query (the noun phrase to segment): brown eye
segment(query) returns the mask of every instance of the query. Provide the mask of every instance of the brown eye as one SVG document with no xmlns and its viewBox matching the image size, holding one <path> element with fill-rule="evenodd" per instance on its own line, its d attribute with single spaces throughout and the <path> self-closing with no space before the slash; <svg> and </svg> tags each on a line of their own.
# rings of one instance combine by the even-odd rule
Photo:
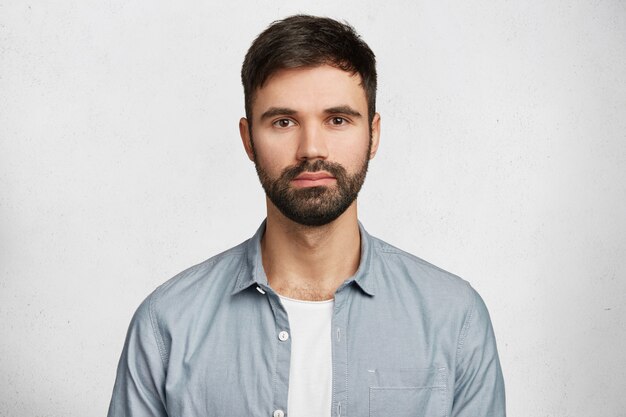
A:
<svg viewBox="0 0 626 417">
<path fill-rule="evenodd" d="M 280 128 L 286 128 L 290 127 L 294 125 L 294 123 L 292 120 L 288 119 L 280 119 L 273 122 L 273 124 L 274 126 Z"/>
<path fill-rule="evenodd" d="M 334 117 L 330 119 L 332 125 L 338 126 L 342 125 L 346 123 L 346 120 L 342 117 Z"/>
</svg>

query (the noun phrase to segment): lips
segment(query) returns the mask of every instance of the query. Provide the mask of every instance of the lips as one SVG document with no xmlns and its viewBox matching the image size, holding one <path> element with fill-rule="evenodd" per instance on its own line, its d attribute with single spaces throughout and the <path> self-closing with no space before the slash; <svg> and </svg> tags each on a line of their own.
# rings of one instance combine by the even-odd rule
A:
<svg viewBox="0 0 626 417">
<path fill-rule="evenodd" d="M 304 172 L 295 177 L 292 181 L 293 184 L 298 187 L 311 187 L 329 185 L 336 181 L 336 177 L 326 172 L 322 171 L 320 172 Z"/>
<path fill-rule="evenodd" d="M 330 174 L 326 172 L 304 172 L 299 175 L 294 179 L 297 180 L 311 180 L 311 181 L 323 179 L 335 179 L 335 177 Z"/>
</svg>

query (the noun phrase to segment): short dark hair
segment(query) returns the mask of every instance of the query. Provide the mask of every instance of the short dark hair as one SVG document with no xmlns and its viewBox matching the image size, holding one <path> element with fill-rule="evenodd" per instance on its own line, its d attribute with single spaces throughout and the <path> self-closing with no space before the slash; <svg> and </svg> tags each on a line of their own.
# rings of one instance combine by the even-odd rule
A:
<svg viewBox="0 0 626 417">
<path fill-rule="evenodd" d="M 251 124 L 252 106 L 256 90 L 262 87 L 271 75 L 282 69 L 305 67 L 313 67 L 326 64 L 351 73 L 360 75 L 368 104 L 368 117 L 371 125 L 375 112 L 377 77 L 374 53 L 349 24 L 339 22 L 330 18 L 305 15 L 296 15 L 274 22 L 254 40 L 246 55 L 242 66 L 241 75 L 244 91 L 246 116 Z"/>
</svg>

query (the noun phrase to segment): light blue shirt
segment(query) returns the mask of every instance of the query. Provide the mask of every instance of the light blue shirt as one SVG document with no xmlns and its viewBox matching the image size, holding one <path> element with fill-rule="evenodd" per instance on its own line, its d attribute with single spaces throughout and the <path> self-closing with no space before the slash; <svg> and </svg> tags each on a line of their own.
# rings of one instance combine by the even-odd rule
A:
<svg viewBox="0 0 626 417">
<path fill-rule="evenodd" d="M 369 235 L 361 225 L 361 257 L 358 271 L 337 289 L 332 324 L 332 404 L 327 417 L 470 417 L 505 416 L 504 386 L 494 335 L 487 310 L 480 296 L 463 280 Z M 291 338 L 288 316 L 278 296 L 269 285 L 262 266 L 260 242 L 265 227 L 264 223 L 251 239 L 181 273 L 159 287 L 140 305 L 131 322 L 119 364 L 108 417 L 168 416 L 173 417 L 243 416 L 250 417 L 287 417 Z"/>
</svg>

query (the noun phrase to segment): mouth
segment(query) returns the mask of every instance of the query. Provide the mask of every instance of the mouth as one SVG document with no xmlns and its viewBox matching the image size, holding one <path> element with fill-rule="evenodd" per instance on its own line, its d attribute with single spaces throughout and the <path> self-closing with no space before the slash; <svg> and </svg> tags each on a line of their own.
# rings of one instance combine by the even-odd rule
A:
<svg viewBox="0 0 626 417">
<path fill-rule="evenodd" d="M 300 174 L 290 182 L 295 186 L 301 188 L 308 187 L 325 186 L 330 185 L 336 182 L 336 178 L 332 175 L 324 171 L 318 172 L 305 172 Z"/>
</svg>

